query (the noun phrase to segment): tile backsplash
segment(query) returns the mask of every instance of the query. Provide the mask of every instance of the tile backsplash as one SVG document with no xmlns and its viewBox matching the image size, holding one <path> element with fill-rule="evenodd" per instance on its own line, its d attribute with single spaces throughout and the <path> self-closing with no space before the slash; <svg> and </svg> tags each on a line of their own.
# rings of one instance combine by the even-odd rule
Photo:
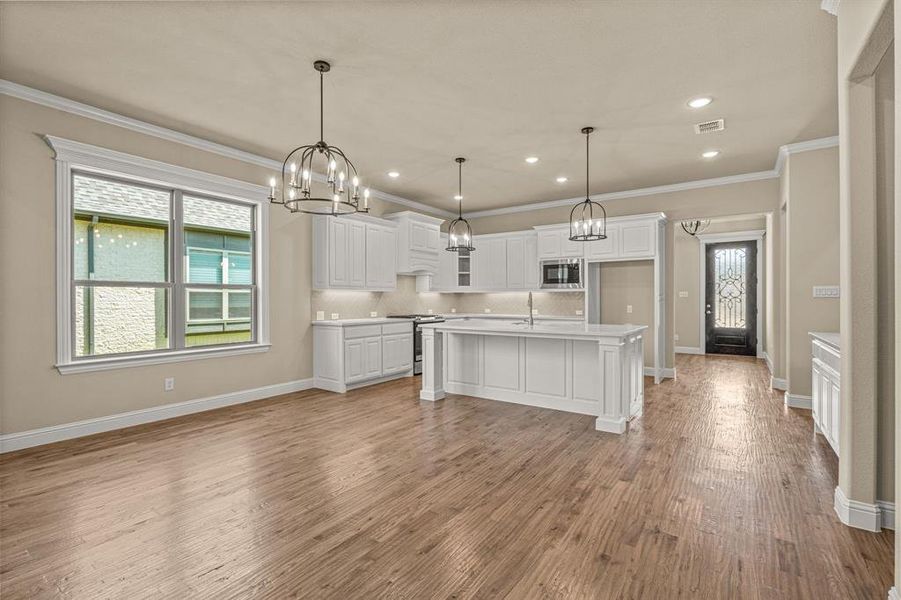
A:
<svg viewBox="0 0 901 600">
<path fill-rule="evenodd" d="M 459 313 L 484 313 L 486 308 L 497 314 L 527 314 L 527 292 L 475 293 L 418 293 L 415 288 L 415 276 L 397 276 L 397 290 L 390 292 L 371 292 L 347 290 L 312 291 L 311 318 L 315 320 L 317 311 L 322 311 L 327 320 L 335 312 L 342 318 L 368 318 L 373 311 L 380 317 L 392 314 L 428 313 L 430 308 L 435 314 L 451 313 L 453 308 Z M 576 310 L 583 310 L 583 292 L 534 292 L 532 302 L 541 315 L 576 316 Z"/>
</svg>

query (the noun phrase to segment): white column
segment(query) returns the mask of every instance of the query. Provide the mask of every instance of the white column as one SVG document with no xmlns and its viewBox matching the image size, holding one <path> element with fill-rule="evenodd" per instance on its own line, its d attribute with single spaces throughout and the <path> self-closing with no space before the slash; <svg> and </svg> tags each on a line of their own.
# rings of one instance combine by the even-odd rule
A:
<svg viewBox="0 0 901 600">
<path fill-rule="evenodd" d="M 595 425 L 595 430 L 621 434 L 626 430 L 629 400 L 623 397 L 625 389 L 623 373 L 624 355 L 627 349 L 624 344 L 620 343 L 613 347 L 601 339 L 598 343 L 598 367 L 602 374 L 598 416 Z"/>
<path fill-rule="evenodd" d="M 443 334 L 430 327 L 423 327 L 422 332 L 422 353 L 423 361 L 422 386 L 420 398 L 424 400 L 435 401 L 445 398 L 443 364 Z"/>
</svg>

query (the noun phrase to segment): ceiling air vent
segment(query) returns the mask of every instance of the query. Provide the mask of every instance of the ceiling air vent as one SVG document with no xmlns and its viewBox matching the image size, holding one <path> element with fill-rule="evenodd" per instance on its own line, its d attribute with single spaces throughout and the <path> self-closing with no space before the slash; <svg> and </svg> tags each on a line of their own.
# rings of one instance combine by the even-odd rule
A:
<svg viewBox="0 0 901 600">
<path fill-rule="evenodd" d="M 695 130 L 697 134 L 703 134 L 725 130 L 724 119 L 719 119 L 706 122 L 695 124 Z"/>
</svg>

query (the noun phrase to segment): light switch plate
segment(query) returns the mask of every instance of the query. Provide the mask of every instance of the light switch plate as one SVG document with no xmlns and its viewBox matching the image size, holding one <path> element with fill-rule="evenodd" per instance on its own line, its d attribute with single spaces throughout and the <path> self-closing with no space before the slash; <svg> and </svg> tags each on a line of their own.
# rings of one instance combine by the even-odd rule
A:
<svg viewBox="0 0 901 600">
<path fill-rule="evenodd" d="M 813 286 L 813 298 L 840 298 L 840 286 Z"/>
<path fill-rule="evenodd" d="M 339 313 L 331 313 L 331 318 L 332 320 L 336 320 L 339 319 Z"/>
<path fill-rule="evenodd" d="M 325 319 L 325 315 L 324 311 L 316 311 L 316 320 L 320 320 L 320 321 Z"/>
<path fill-rule="evenodd" d="M 484 308 L 484 313 L 491 313 L 491 309 L 489 308 Z"/>
<path fill-rule="evenodd" d="M 686 291 L 680 291 L 679 293 L 679 297 L 681 298 L 685 298 L 689 297 L 689 293 Z"/>
<path fill-rule="evenodd" d="M 578 316 L 582 316 L 584 315 L 584 311 L 580 309 L 577 309 L 575 312 L 576 315 Z"/>
<path fill-rule="evenodd" d="M 532 311 L 532 315 L 538 315 L 539 313 L 538 309 L 534 309 L 533 307 Z"/>
<path fill-rule="evenodd" d="M 164 379 L 164 391 L 173 391 L 175 386 L 175 378 L 173 377 L 169 377 Z"/>
<path fill-rule="evenodd" d="M 377 317 L 378 315 L 377 311 L 371 311 L 370 313 L 370 317 Z"/>
<path fill-rule="evenodd" d="M 451 313 L 456 313 L 456 308 L 452 308 L 450 309 Z"/>
<path fill-rule="evenodd" d="M 679 338 L 679 334 L 674 334 L 674 341 L 679 341 L 680 337 Z"/>
<path fill-rule="evenodd" d="M 427 314 L 431 315 L 435 313 L 434 312 L 433 309 L 427 309 Z"/>
<path fill-rule="evenodd" d="M 627 314 L 629 314 L 633 313 L 633 306 L 631 305 L 627 305 L 626 310 Z"/>
</svg>

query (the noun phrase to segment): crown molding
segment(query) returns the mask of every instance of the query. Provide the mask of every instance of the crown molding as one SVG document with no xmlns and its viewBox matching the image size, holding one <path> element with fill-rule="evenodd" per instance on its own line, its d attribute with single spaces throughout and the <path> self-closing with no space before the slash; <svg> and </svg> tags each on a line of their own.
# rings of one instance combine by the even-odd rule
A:
<svg viewBox="0 0 901 600">
<path fill-rule="evenodd" d="M 174 142 L 243 162 L 280 172 L 283 162 L 105 110 L 0 78 L 0 94 L 6 95 L 147 135 Z M 777 178 L 781 175 L 786 158 L 793 153 L 838 146 L 838 135 L 806 141 L 785 145 L 779 148 L 774 168 L 770 170 L 628 190 L 592 195 L 590 199 L 601 202 L 712 187 Z M 467 215 L 471 218 L 477 218 L 568 206 L 585 198 L 575 197 L 472 212 Z M 406 198 L 371 188 L 371 196 L 379 200 L 447 218 L 456 217 L 455 213 Z M 315 177 L 320 181 L 323 175 L 316 173 Z M 832 0 L 836 7 L 839 0 Z M 831 0 L 823 0 L 824 5 Z"/>
<path fill-rule="evenodd" d="M 658 186 L 591 195 L 592 200 L 600 202 L 689 190 L 777 178 L 775 171 L 770 170 L 736 175 L 677 183 Z M 466 215 L 470 218 L 476 218 L 531 211 L 543 209 L 570 206 L 577 202 L 584 201 L 584 196 L 569 198 L 472 212 Z"/>
<path fill-rule="evenodd" d="M 789 155 L 797 153 L 839 146 L 839 140 L 838 136 L 829 136 L 831 137 L 820 138 L 784 145 L 779 148 L 775 165 L 774 170 L 777 176 L 781 176 L 785 162 Z"/>
<path fill-rule="evenodd" d="M 834 16 L 837 16 L 840 0 L 821 0 L 820 7 L 821 9 Z"/>
<path fill-rule="evenodd" d="M 65 112 L 161 139 L 177 143 L 246 163 L 255 165 L 278 172 L 282 170 L 283 162 L 204 139 L 99 108 L 6 80 L 0 79 L 0 94 L 6 95 Z M 453 213 L 418 202 L 375 189 L 371 189 L 371 195 L 379 200 L 446 217 L 454 217 Z M 321 174 L 313 174 L 317 179 L 324 180 Z"/>
</svg>

